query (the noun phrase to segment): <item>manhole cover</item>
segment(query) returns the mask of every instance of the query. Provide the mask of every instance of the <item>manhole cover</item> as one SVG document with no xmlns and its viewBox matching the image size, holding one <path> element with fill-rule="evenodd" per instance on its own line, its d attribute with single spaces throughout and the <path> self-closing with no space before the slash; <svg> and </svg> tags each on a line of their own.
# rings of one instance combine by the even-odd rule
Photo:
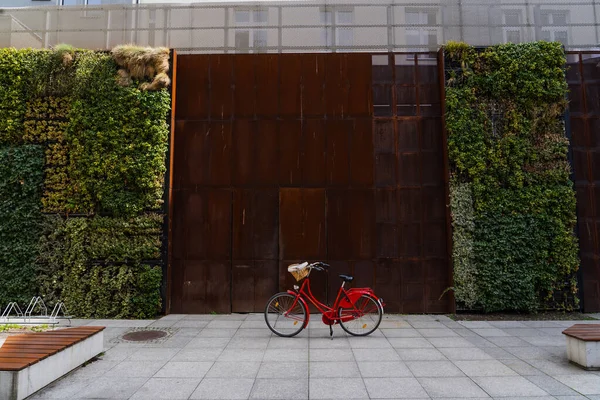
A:
<svg viewBox="0 0 600 400">
<path fill-rule="evenodd" d="M 168 333 L 164 331 L 158 330 L 142 330 L 138 331 L 131 332 L 126 334 L 122 337 L 124 340 L 137 342 L 148 341 L 159 339 L 165 337 Z"/>
</svg>

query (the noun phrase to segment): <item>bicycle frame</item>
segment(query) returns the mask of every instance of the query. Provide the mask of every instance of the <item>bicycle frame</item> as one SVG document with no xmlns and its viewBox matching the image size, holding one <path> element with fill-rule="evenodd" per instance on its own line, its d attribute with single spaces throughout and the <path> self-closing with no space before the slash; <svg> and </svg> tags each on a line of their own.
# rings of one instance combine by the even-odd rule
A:
<svg viewBox="0 0 600 400">
<path fill-rule="evenodd" d="M 342 283 L 336 297 L 334 304 L 330 307 L 322 303 L 312 294 L 309 277 L 306 277 L 300 287 L 295 286 L 295 290 L 288 290 L 288 293 L 297 297 L 290 309 L 293 309 L 300 300 L 305 307 L 307 314 L 306 321 L 303 328 L 307 327 L 310 317 L 310 311 L 306 299 L 316 307 L 323 315 L 322 319 L 324 324 L 329 325 L 338 324 L 341 318 L 345 322 L 353 319 L 363 314 L 363 310 L 359 310 L 355 306 L 356 301 L 363 295 L 370 295 L 382 304 L 378 297 L 376 296 L 371 288 L 352 288 L 348 290 L 344 289 L 345 282 Z M 349 308 L 353 308 L 353 314 L 340 317 L 338 311 L 340 307 Z"/>
</svg>

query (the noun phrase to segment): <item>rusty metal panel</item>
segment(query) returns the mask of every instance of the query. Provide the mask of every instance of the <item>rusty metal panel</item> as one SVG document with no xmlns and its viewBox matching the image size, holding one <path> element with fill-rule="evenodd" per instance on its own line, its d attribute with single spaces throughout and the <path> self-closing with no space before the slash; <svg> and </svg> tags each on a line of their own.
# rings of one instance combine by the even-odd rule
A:
<svg viewBox="0 0 600 400">
<path fill-rule="evenodd" d="M 293 54 L 280 58 L 279 94 L 280 98 L 280 106 L 279 108 L 281 117 L 286 118 L 298 118 L 302 113 L 302 55 Z"/>
<path fill-rule="evenodd" d="M 355 120 L 354 129 L 351 137 L 350 152 L 351 152 L 350 159 L 351 178 L 350 179 L 352 186 L 357 187 L 372 187 L 374 180 L 374 169 L 373 160 L 374 162 L 372 119 L 361 118 Z"/>
<path fill-rule="evenodd" d="M 254 55 L 237 55 L 233 60 L 233 66 L 234 108 L 234 112 L 235 118 L 249 118 L 254 116 L 256 111 L 255 108 L 256 99 L 255 86 L 255 59 Z"/>
<path fill-rule="evenodd" d="M 233 185 L 248 185 L 254 183 L 256 178 L 254 173 L 255 165 L 255 146 L 257 131 L 257 124 L 255 120 L 245 119 L 235 119 L 233 123 L 233 134 L 232 132 L 234 146 L 233 165 Z"/>
<path fill-rule="evenodd" d="M 272 118 L 279 116 L 279 103 L 280 89 L 278 80 L 279 78 L 279 64 L 280 56 L 271 54 L 254 54 L 255 62 L 256 90 L 256 114 L 259 118 L 263 117 Z"/>
<path fill-rule="evenodd" d="M 233 112 L 233 76 L 234 58 L 230 55 L 211 55 L 209 60 L 210 64 L 210 118 L 220 120 L 226 119 L 230 118 Z"/>
<path fill-rule="evenodd" d="M 264 259 L 276 260 L 278 256 L 279 212 L 279 197 L 277 189 L 234 189 L 233 200 L 233 258 L 240 260 Z"/>
<path fill-rule="evenodd" d="M 179 149 L 186 149 L 176 159 L 175 172 L 178 188 L 187 189 L 194 188 L 199 185 L 208 186 L 229 186 L 231 182 L 232 143 L 231 126 L 230 122 L 184 121 L 178 121 L 177 125 L 178 133 L 176 140 Z"/>
<path fill-rule="evenodd" d="M 325 113 L 325 95 L 324 91 L 325 85 L 325 60 L 329 57 L 323 54 L 308 54 L 302 56 L 302 113 L 308 117 L 323 116 Z"/>
<path fill-rule="evenodd" d="M 342 117 L 348 114 L 349 102 L 349 94 L 348 67 L 345 54 L 334 54 L 327 55 L 325 63 L 325 97 L 326 101 L 325 106 L 326 113 L 328 117 L 332 118 Z"/>
<path fill-rule="evenodd" d="M 325 189 L 281 188 L 279 194 L 280 225 L 279 242 L 280 259 L 294 260 L 317 259 L 327 259 L 326 248 L 326 210 Z"/>
<path fill-rule="evenodd" d="M 303 153 L 300 162 L 302 173 L 302 181 L 304 186 L 309 187 L 325 187 L 327 179 L 327 136 L 325 128 L 325 121 L 322 119 L 305 119 L 303 129 Z M 296 152 L 291 153 L 296 155 Z"/>
<path fill-rule="evenodd" d="M 348 80 L 349 84 L 348 107 L 346 114 L 353 117 L 369 117 L 373 115 L 371 89 L 370 84 L 372 80 L 371 75 L 371 54 L 347 54 L 346 59 L 348 66 Z"/>
<path fill-rule="evenodd" d="M 279 171 L 274 166 L 278 165 L 279 157 L 279 137 L 277 121 L 262 119 L 256 121 L 256 131 L 251 144 L 254 148 L 253 170 L 255 175 L 255 184 L 259 186 L 270 186 L 277 187 L 279 179 Z"/>
<path fill-rule="evenodd" d="M 302 121 L 298 120 L 283 120 L 279 122 L 279 143 L 278 162 L 279 182 L 280 186 L 301 186 L 302 180 L 302 165 L 304 162 L 302 151 Z"/>
<path fill-rule="evenodd" d="M 329 185 L 338 186 L 346 186 L 349 184 L 350 172 L 350 139 L 353 129 L 352 121 L 346 120 L 326 120 L 327 142 L 327 181 Z"/>
<path fill-rule="evenodd" d="M 204 261 L 188 260 L 181 262 L 184 275 L 181 311 L 175 312 L 188 313 L 209 313 L 213 312 L 222 313 L 227 313 L 231 312 L 231 304 L 230 289 L 229 285 L 231 269 L 229 260 L 219 261 Z"/>
<path fill-rule="evenodd" d="M 232 265 L 232 295 L 231 300 L 232 308 L 232 312 L 254 312 L 263 311 L 266 304 L 271 295 L 278 291 L 278 260 L 233 260 Z"/>
<path fill-rule="evenodd" d="M 374 257 L 375 243 L 375 229 L 374 190 L 327 189 L 327 224 L 328 256 L 333 259 L 369 259 Z"/>
<path fill-rule="evenodd" d="M 177 66 L 176 117 L 178 120 L 185 119 L 203 119 L 209 116 L 210 93 L 209 89 L 210 61 L 209 57 L 200 57 L 192 55 L 177 55 Z"/>
</svg>

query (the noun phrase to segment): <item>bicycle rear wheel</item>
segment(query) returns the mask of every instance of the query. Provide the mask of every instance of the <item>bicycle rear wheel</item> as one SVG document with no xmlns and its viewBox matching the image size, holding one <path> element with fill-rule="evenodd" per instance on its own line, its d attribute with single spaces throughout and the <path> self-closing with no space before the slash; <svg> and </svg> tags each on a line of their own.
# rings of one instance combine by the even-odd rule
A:
<svg viewBox="0 0 600 400">
<path fill-rule="evenodd" d="M 338 311 L 340 319 L 340 324 L 343 330 L 354 336 L 367 336 L 376 330 L 381 323 L 383 312 L 381 305 L 377 299 L 364 293 L 356 302 L 353 308 L 344 308 L 340 307 Z"/>
<path fill-rule="evenodd" d="M 304 304 L 300 301 L 296 301 L 296 296 L 290 294 L 285 292 L 281 292 L 271 297 L 265 308 L 264 314 L 266 323 L 270 330 L 278 336 L 287 337 L 291 337 L 297 335 L 304 327 L 307 314 Z"/>
</svg>

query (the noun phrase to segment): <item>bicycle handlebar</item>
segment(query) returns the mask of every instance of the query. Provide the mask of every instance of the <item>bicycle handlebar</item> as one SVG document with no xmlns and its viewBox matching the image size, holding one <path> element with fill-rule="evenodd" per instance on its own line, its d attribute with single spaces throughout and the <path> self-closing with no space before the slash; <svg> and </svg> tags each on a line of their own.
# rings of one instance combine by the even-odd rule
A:
<svg viewBox="0 0 600 400">
<path fill-rule="evenodd" d="M 311 268 L 315 269 L 319 271 L 324 271 L 328 270 L 330 266 L 328 264 L 321 262 L 316 262 L 311 264 Z"/>
</svg>

